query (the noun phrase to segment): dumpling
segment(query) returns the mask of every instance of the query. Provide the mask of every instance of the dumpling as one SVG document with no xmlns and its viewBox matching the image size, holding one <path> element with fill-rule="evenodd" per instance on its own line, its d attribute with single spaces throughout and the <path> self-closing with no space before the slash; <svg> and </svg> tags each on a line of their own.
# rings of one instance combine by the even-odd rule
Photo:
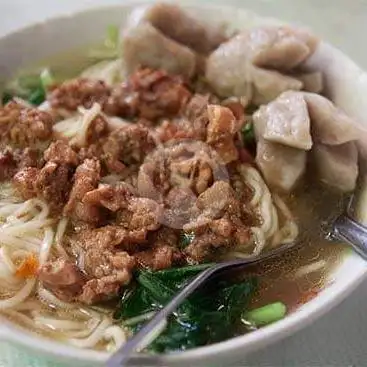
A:
<svg viewBox="0 0 367 367">
<path fill-rule="evenodd" d="M 133 27 L 128 27 L 124 32 L 122 38 L 122 43 L 125 67 L 128 73 L 131 73 L 142 66 L 158 69 L 163 69 L 170 73 L 183 75 L 189 78 L 194 74 L 196 66 L 196 56 L 194 52 L 187 47 L 176 42 L 166 37 L 158 30 L 148 23 L 142 22 Z"/>
<path fill-rule="evenodd" d="M 302 89 L 307 92 L 316 93 L 321 93 L 323 89 L 323 76 L 321 72 L 317 71 L 313 72 L 305 73 L 302 73 L 293 75 L 293 73 L 291 76 L 297 79 L 303 83 L 303 87 Z"/>
<path fill-rule="evenodd" d="M 330 101 L 324 97 L 313 93 L 304 93 L 304 97 L 308 106 L 308 110 L 312 124 L 312 128 L 311 128 L 313 140 L 315 142 L 330 145 L 337 145 L 358 139 L 361 133 L 362 128 L 352 119 Z"/>
<path fill-rule="evenodd" d="M 304 32 L 285 27 L 274 26 L 255 29 L 241 33 L 218 47 L 209 57 L 207 61 L 206 76 L 209 83 L 216 93 L 224 97 L 233 96 L 244 97 L 256 104 L 267 103 L 286 90 L 300 90 L 304 86 L 301 80 L 288 75 L 284 75 L 277 71 L 289 71 L 307 59 L 313 52 L 317 43 L 316 39 Z M 263 67 L 270 67 L 277 70 L 268 70 Z"/>
<path fill-rule="evenodd" d="M 224 33 L 219 27 L 205 25 L 194 18 L 180 7 L 178 5 L 166 3 L 158 3 L 153 5 L 138 9 L 135 15 L 137 21 L 143 20 L 152 24 L 152 25 L 166 36 L 177 42 L 182 44 L 201 54 L 207 54 L 213 50 L 226 40 Z"/>
<path fill-rule="evenodd" d="M 263 139 L 259 139 L 257 146 L 256 163 L 264 176 L 266 183 L 274 189 L 287 192 L 291 191 L 299 181 L 306 169 L 306 153 L 305 151 L 270 142 Z"/>
<path fill-rule="evenodd" d="M 224 97 L 239 96 L 246 96 L 250 99 L 252 98 L 251 73 L 251 65 L 247 58 L 247 34 L 242 33 L 236 36 L 227 42 L 218 47 L 208 58 L 206 68 L 206 79 L 218 94 Z"/>
<path fill-rule="evenodd" d="M 302 93 L 289 92 L 285 92 L 272 102 L 261 107 L 253 116 L 254 125 L 256 130 L 256 135 L 260 134 L 262 138 L 268 141 L 285 145 L 291 147 L 303 150 L 309 150 L 312 146 L 312 140 L 310 132 L 310 121 L 305 101 L 303 97 Z"/>
<path fill-rule="evenodd" d="M 286 91 L 291 90 L 301 90 L 303 87 L 303 83 L 299 80 L 290 76 L 285 75 L 280 73 L 276 71 L 263 69 L 254 66 L 250 66 L 252 71 L 250 74 L 251 78 L 252 94 L 252 103 L 256 105 L 260 105 L 265 104 L 270 102 L 276 98 L 281 94 Z"/>
<path fill-rule="evenodd" d="M 312 150 L 312 161 L 317 173 L 318 178 L 324 183 L 343 192 L 348 192 L 354 190 L 358 175 L 358 151 L 355 142 L 349 142 L 344 144 L 329 146 L 321 144 L 315 145 Z"/>
<path fill-rule="evenodd" d="M 294 68 L 304 61 L 315 51 L 318 41 L 315 37 L 304 31 L 296 28 L 292 28 L 285 26 L 276 27 L 266 27 L 256 28 L 250 31 L 248 35 L 248 46 L 251 60 L 254 65 L 265 68 L 270 68 L 280 70 L 289 70 Z"/>
</svg>

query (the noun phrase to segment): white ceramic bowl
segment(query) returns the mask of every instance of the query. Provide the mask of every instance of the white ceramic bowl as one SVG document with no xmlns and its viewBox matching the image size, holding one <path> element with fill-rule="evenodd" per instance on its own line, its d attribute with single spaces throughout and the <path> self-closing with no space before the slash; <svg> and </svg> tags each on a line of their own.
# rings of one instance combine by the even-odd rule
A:
<svg viewBox="0 0 367 367">
<path fill-rule="evenodd" d="M 185 352 L 158 357 L 160 365 L 184 365 L 188 366 L 211 365 L 227 365 L 231 362 L 239 361 L 249 352 L 259 349 L 300 329 L 325 313 L 347 296 L 363 279 L 367 271 L 367 266 L 357 255 L 349 255 L 331 276 L 332 281 L 316 298 L 301 307 L 283 320 L 247 335 L 237 337 L 221 343 L 199 348 Z M 130 4 L 126 2 L 120 6 L 94 9 L 53 19 L 19 30 L 0 39 L 0 79 L 9 76 L 20 68 L 58 53 L 99 41 L 103 37 L 107 24 L 122 24 L 131 10 L 138 3 Z M 324 72 L 328 96 L 348 113 L 367 127 L 367 105 L 364 100 L 367 93 L 367 74 L 361 71 L 350 59 L 328 44 L 322 43 L 316 53 L 308 62 L 309 69 L 318 69 Z M 0 339 L 23 346 L 31 355 L 53 362 L 65 362 L 73 366 L 101 366 L 108 356 L 104 353 L 79 349 L 38 337 L 4 321 L 0 326 Z M 193 5 L 187 7 L 201 18 L 221 22 L 230 22 L 233 28 L 242 28 L 264 23 L 275 23 L 275 19 L 261 18 L 245 10 L 211 5 L 201 6 Z"/>
</svg>

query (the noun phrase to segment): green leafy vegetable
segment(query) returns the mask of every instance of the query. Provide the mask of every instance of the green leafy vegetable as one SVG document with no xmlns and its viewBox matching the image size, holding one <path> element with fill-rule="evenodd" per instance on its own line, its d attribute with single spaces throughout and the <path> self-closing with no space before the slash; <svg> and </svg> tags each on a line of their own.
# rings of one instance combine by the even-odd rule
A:
<svg viewBox="0 0 367 367">
<path fill-rule="evenodd" d="M 48 87 L 54 83 L 54 79 L 49 69 L 45 68 L 39 73 L 35 74 L 35 73 L 27 75 L 22 75 L 17 78 L 7 85 L 2 96 L 2 103 L 4 104 L 11 100 L 14 97 L 18 97 L 23 99 L 34 105 L 39 105 L 45 100 Z"/>
<path fill-rule="evenodd" d="M 203 264 L 195 265 L 178 268 L 172 268 L 155 272 L 153 273 L 155 277 L 164 281 L 171 282 L 171 281 L 175 282 L 175 287 L 181 288 L 182 286 L 187 280 L 205 270 L 213 265 L 213 263 L 205 263 Z"/>
<path fill-rule="evenodd" d="M 40 79 L 43 89 L 46 90 L 55 83 L 54 77 L 52 75 L 49 69 L 44 69 L 40 74 Z"/>
<path fill-rule="evenodd" d="M 6 91 L 4 91 L 2 95 L 2 105 L 4 105 L 10 101 L 13 97 L 14 96 L 10 93 Z"/>
<path fill-rule="evenodd" d="M 175 350 L 182 350 L 222 340 L 231 337 L 245 307 L 256 287 L 256 280 L 252 278 L 237 284 L 225 282 L 218 282 L 210 287 L 194 294 L 187 299 L 170 319 L 164 332 L 149 346 L 150 350 L 157 352 L 165 352 Z M 124 292 L 117 311 L 114 316 L 118 319 L 129 319 L 134 322 L 127 321 L 133 331 L 140 330 L 147 316 L 152 317 L 149 313 L 157 311 L 173 298 L 176 292 L 191 279 L 213 264 L 202 264 L 200 265 L 169 269 L 155 272 L 143 271 L 136 276 L 136 284 L 130 289 Z M 142 317 L 142 323 L 135 317 Z"/>
<path fill-rule="evenodd" d="M 283 303 L 279 302 L 274 302 L 276 303 L 269 304 L 259 308 L 252 310 L 248 312 L 243 315 L 243 319 L 257 326 L 261 326 L 266 325 L 284 318 L 286 311 L 286 307 Z"/>
<path fill-rule="evenodd" d="M 190 233 L 184 232 L 182 231 L 180 235 L 180 239 L 179 244 L 181 248 L 184 248 L 191 244 L 191 243 L 194 239 L 195 238 L 195 234 L 194 233 Z"/>
<path fill-rule="evenodd" d="M 105 40 L 105 45 L 106 47 L 115 48 L 118 46 L 119 38 L 119 28 L 115 25 L 109 25 L 107 28 L 107 36 Z"/>
<path fill-rule="evenodd" d="M 89 52 L 89 57 L 97 59 L 113 59 L 118 57 L 119 53 L 119 30 L 118 26 L 114 25 L 108 25 L 106 32 L 106 36 L 104 40 L 103 45 L 99 47 L 91 49 Z"/>
<path fill-rule="evenodd" d="M 253 123 L 251 122 L 249 122 L 243 126 L 242 131 L 243 143 L 244 141 L 245 146 L 253 144 L 255 140 L 255 137 Z"/>
<path fill-rule="evenodd" d="M 44 91 L 43 87 L 39 87 L 39 88 L 34 89 L 27 98 L 28 102 L 29 102 L 34 105 L 39 105 L 45 100 L 46 96 L 45 89 Z"/>
</svg>

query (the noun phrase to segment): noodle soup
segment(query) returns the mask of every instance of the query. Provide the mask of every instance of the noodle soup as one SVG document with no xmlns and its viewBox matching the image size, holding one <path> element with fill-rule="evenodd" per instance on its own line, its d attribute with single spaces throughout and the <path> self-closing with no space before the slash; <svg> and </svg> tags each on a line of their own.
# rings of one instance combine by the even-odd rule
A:
<svg viewBox="0 0 367 367">
<path fill-rule="evenodd" d="M 25 328 L 76 347 L 110 351 L 120 346 L 189 280 L 212 263 L 235 257 L 250 257 L 284 244 L 297 243 L 294 249 L 283 255 L 224 280 L 217 287 L 193 296 L 169 321 L 166 330 L 146 349 L 161 353 L 192 348 L 219 342 L 277 321 L 311 299 L 332 280 L 328 275 L 339 263 L 346 252 L 344 245 L 327 240 L 327 225 L 340 211 L 350 192 L 354 190 L 358 174 L 357 142 L 361 129 L 355 122 L 323 96 L 322 72 L 307 72 L 301 67 L 314 53 L 318 43 L 315 37 L 301 30 L 277 26 L 255 28 L 231 37 L 214 25 L 210 27 L 195 21 L 195 27 L 184 27 L 194 20 L 177 6 L 157 4 L 131 15 L 132 19 L 140 18 L 124 29 L 120 37 L 115 27 L 110 27 L 104 45 L 82 53 L 80 65 L 94 64 L 83 71 L 61 73 L 52 61 L 22 73 L 7 84 L 3 94 L 4 105 L 0 110 L 1 133 L 0 176 L 2 183 L 0 207 L 1 226 L 0 245 L 1 314 Z M 182 33 L 175 33 L 173 17 L 182 19 Z M 261 44 L 251 44 L 258 35 L 264 37 Z"/>
</svg>

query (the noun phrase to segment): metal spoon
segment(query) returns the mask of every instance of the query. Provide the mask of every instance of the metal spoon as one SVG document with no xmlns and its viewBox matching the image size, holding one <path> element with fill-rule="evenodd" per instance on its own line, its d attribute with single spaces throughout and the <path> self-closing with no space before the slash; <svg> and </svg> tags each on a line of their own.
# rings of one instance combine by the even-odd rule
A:
<svg viewBox="0 0 367 367">
<path fill-rule="evenodd" d="M 142 329 L 131 338 L 118 350 L 114 354 L 107 362 L 107 367 L 121 367 L 126 366 L 131 357 L 132 353 L 140 351 L 150 344 L 164 329 L 167 322 L 167 318 L 176 310 L 185 299 L 215 275 L 252 264 L 264 261 L 282 253 L 294 247 L 294 244 L 282 246 L 274 250 L 265 253 L 259 256 L 243 259 L 228 261 L 217 264 L 205 270 L 195 277 L 189 284 L 179 291 L 175 297 L 163 308 L 158 312 L 154 316 Z M 351 245 L 357 253 L 367 260 L 367 228 L 356 221 L 348 214 L 349 205 L 347 211 L 336 219 L 333 224 L 331 234 L 333 239 L 339 239 Z"/>
</svg>

